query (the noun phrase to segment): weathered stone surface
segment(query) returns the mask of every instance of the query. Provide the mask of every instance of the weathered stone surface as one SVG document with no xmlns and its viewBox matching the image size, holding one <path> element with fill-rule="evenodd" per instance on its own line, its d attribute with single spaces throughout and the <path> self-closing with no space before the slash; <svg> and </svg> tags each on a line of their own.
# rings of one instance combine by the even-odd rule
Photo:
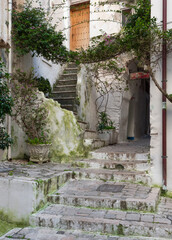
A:
<svg viewBox="0 0 172 240">
<path fill-rule="evenodd" d="M 121 232 L 123 234 L 127 236 L 132 235 L 140 235 L 156 237 L 167 237 L 172 236 L 172 226 L 171 222 L 166 217 L 157 214 L 153 214 L 147 213 L 148 214 L 133 212 L 126 212 L 111 210 L 99 210 L 87 208 L 71 207 L 62 205 L 52 205 L 41 211 L 31 216 L 30 223 L 37 226 L 58 228 L 67 229 L 65 230 L 73 229 L 94 232 L 108 233 L 111 234 L 115 232 L 117 233 Z M 159 222 L 154 221 L 159 218 Z M 146 217 L 148 221 L 146 221 Z"/>
<path fill-rule="evenodd" d="M 146 186 L 142 186 L 125 182 L 126 183 L 116 183 L 108 182 L 104 184 L 103 181 L 93 180 L 72 180 L 67 183 L 53 195 L 49 196 L 49 201 L 53 203 L 59 203 L 69 205 L 79 206 L 96 207 L 110 208 L 115 209 L 113 208 L 125 210 L 130 209 L 146 211 L 154 211 L 157 204 L 159 193 L 159 189 L 155 188 L 151 188 Z M 112 188 L 119 185 L 123 187 L 121 191 L 116 193 L 112 192 L 106 191 L 106 186 L 110 186 Z M 104 187 L 104 191 L 98 191 L 96 190 L 103 185 Z"/>
<path fill-rule="evenodd" d="M 136 236 L 130 237 L 124 236 L 126 237 L 118 236 L 113 236 L 99 235 L 98 233 L 94 234 L 87 234 L 80 231 L 59 231 L 55 229 L 45 228 L 36 228 L 26 227 L 28 228 L 20 229 L 15 229 L 11 231 L 4 236 L 0 238 L 2 240 L 9 240 L 9 236 L 11 240 L 15 239 L 16 240 L 16 236 L 20 234 L 20 236 L 24 236 L 24 238 L 17 238 L 17 240 L 23 239 L 26 240 L 53 240 L 155 240 L 155 238 L 147 237 Z M 156 240 L 165 240 L 165 238 L 158 238 L 157 236 Z"/>
</svg>

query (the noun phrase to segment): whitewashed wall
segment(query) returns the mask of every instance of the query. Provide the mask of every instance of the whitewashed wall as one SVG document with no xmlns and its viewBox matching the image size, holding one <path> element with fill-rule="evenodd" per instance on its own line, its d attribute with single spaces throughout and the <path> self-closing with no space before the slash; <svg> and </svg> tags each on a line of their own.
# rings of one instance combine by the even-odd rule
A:
<svg viewBox="0 0 172 240">
<path fill-rule="evenodd" d="M 150 117 L 151 125 L 151 157 L 153 161 L 152 171 L 153 183 L 161 185 L 162 183 L 162 158 L 161 160 L 162 152 L 162 100 L 162 96 L 155 86 L 151 81 L 151 96 L 150 109 L 151 113 Z M 172 191 L 172 173 L 171 175 L 172 167 L 172 150 L 171 146 L 172 138 L 172 105 L 167 99 L 167 154 L 168 158 L 167 159 L 167 188 Z M 161 24 L 162 22 L 162 0 L 152 0 L 152 16 L 155 16 L 157 18 L 157 22 Z M 167 59 L 167 90 L 170 95 L 172 92 L 172 83 L 171 78 L 172 74 L 172 70 L 171 66 L 172 62 L 172 57 L 170 54 Z M 172 1 L 167 1 L 168 6 L 167 7 L 167 14 L 168 28 L 172 28 L 172 17 L 171 13 L 172 7 Z M 161 85 L 162 73 L 161 60 L 158 68 L 157 66 L 156 73 L 156 77 Z"/>
<path fill-rule="evenodd" d="M 106 4 L 105 6 L 100 6 L 98 3 L 102 1 L 95 0 L 91 0 L 90 3 L 90 38 L 97 36 L 102 34 L 102 31 L 108 33 L 106 34 L 116 33 L 120 30 L 121 24 L 121 13 L 115 11 L 120 10 L 123 8 L 122 5 Z"/>
</svg>

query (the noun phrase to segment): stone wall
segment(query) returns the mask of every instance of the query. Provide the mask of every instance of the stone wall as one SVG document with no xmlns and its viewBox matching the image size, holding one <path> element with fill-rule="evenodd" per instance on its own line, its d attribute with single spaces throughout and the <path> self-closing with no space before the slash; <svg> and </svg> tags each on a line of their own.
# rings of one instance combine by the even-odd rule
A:
<svg viewBox="0 0 172 240">
<path fill-rule="evenodd" d="M 44 97 L 43 93 L 40 93 L 40 97 L 44 100 L 45 106 L 49 111 L 48 120 L 48 124 L 50 131 L 50 141 L 52 144 L 50 151 L 50 159 L 55 162 L 66 161 L 74 157 L 84 155 L 84 149 L 83 145 L 82 132 L 73 113 L 64 109 L 62 109 L 58 103 L 51 99 L 48 99 Z M 14 139 L 14 143 L 12 146 L 12 158 L 21 159 L 27 154 L 27 146 L 26 142 L 27 138 L 21 129 L 13 121 L 12 130 L 12 138 Z"/>
</svg>

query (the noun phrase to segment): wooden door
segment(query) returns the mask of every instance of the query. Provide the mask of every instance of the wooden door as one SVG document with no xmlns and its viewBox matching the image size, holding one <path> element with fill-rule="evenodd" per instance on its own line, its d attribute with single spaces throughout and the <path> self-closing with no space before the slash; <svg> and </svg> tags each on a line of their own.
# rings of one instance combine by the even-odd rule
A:
<svg viewBox="0 0 172 240">
<path fill-rule="evenodd" d="M 70 35 L 70 49 L 74 51 L 81 48 L 85 49 L 88 47 L 89 43 L 89 26 L 90 14 L 90 10 L 89 3 L 82 3 L 84 4 L 80 4 L 72 6 L 71 5 L 70 16 L 70 22 L 71 26 Z"/>
</svg>

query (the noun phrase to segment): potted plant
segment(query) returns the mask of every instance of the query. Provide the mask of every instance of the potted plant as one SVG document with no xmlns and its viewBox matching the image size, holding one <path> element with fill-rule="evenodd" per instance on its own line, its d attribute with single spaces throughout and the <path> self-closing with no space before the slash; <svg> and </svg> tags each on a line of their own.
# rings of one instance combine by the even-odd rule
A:
<svg viewBox="0 0 172 240">
<path fill-rule="evenodd" d="M 105 145 L 111 145 L 117 143 L 118 133 L 117 134 L 116 129 L 113 122 L 111 121 L 106 112 L 100 112 L 99 115 L 98 130 L 100 139 L 105 141 Z"/>
<path fill-rule="evenodd" d="M 47 118 L 48 116 L 48 110 L 45 108 L 43 100 L 40 93 L 37 88 L 37 85 L 35 80 L 33 70 L 29 73 L 21 72 L 19 69 L 12 77 L 11 84 L 13 85 L 11 86 L 14 103 L 13 111 L 12 116 L 13 118 L 22 129 L 25 133 L 27 137 L 28 151 L 30 157 L 30 161 L 41 163 L 49 160 L 49 150 L 51 145 L 49 139 L 49 131 Z"/>
</svg>

